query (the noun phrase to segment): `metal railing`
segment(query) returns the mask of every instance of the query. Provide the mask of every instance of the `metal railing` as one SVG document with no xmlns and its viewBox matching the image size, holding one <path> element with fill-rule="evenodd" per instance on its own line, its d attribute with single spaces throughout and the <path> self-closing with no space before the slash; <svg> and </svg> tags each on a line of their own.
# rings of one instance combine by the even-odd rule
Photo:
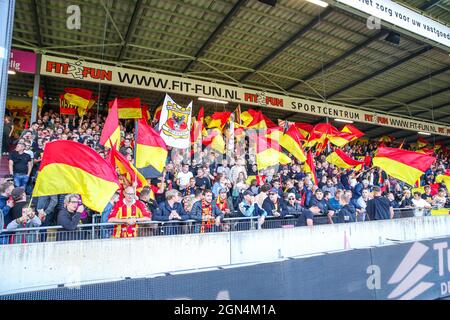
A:
<svg viewBox="0 0 450 320">
<path fill-rule="evenodd" d="M 130 237 L 144 237 L 170 235 L 191 234 L 218 232 L 231 232 L 262 229 L 291 228 L 299 226 L 299 217 L 301 213 L 297 215 L 287 215 L 284 217 L 277 218 L 270 216 L 265 217 L 265 221 L 261 224 L 258 217 L 236 217 L 223 219 L 219 225 L 214 224 L 214 220 L 209 223 L 195 220 L 190 220 L 180 221 L 176 220 L 168 221 L 153 221 L 139 222 L 135 227 L 130 226 L 126 234 Z M 61 226 L 53 226 L 29 228 L 21 228 L 13 230 L 3 230 L 0 234 L 0 244 L 32 243 L 41 242 L 104 239 L 120 237 L 117 226 L 126 227 L 124 224 L 116 223 L 100 223 L 101 214 L 92 215 L 92 223 L 88 224 L 79 224 L 75 230 L 66 230 Z M 396 208 L 395 211 L 394 219 L 410 217 L 414 217 L 416 208 Z M 329 224 L 330 220 L 327 215 L 317 215 L 313 217 L 314 225 Z M 365 214 L 357 216 L 357 222 L 366 221 L 368 220 Z M 337 223 L 336 214 L 332 219 L 333 223 Z M 430 210 L 424 209 L 424 216 Z"/>
</svg>

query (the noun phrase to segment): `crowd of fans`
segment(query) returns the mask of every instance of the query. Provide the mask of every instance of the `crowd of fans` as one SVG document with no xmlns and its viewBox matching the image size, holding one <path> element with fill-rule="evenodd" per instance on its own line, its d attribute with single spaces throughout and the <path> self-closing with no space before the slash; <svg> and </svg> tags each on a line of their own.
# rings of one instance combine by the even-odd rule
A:
<svg viewBox="0 0 450 320">
<path fill-rule="evenodd" d="M 259 227 L 263 227 L 268 216 L 279 220 L 293 216 L 298 226 L 313 225 L 319 217 L 327 223 L 342 223 L 373 220 L 391 219 L 400 214 L 393 209 L 408 209 L 416 216 L 428 215 L 431 208 L 450 207 L 447 191 L 444 184 L 440 185 L 437 192 L 430 187 L 438 174 L 442 174 L 448 166 L 448 155 L 438 151 L 436 161 L 420 180 L 425 192 L 411 191 L 413 187 L 395 179 L 379 169 L 366 167 L 360 171 L 338 168 L 324 159 L 333 147 L 329 148 L 315 157 L 318 185 L 314 185 L 311 173 L 305 173 L 303 164 L 295 161 L 288 165 L 258 171 L 253 152 L 236 151 L 224 159 L 218 153 L 211 150 L 198 150 L 193 158 L 189 159 L 190 153 L 171 150 L 162 177 L 149 179 L 149 184 L 137 193 L 134 187 L 125 184 L 123 190 L 118 190 L 101 214 L 101 222 L 117 223 L 113 230 L 107 228 L 103 230 L 106 237 L 133 237 L 137 235 L 137 224 L 150 220 L 162 222 L 196 220 L 196 232 L 226 231 L 231 229 L 227 217 L 254 217 Z M 0 226 L 4 229 L 3 234 L 23 228 L 59 225 L 65 230 L 76 230 L 78 225 L 92 222 L 93 211 L 83 205 L 81 197 L 75 194 L 38 197 L 29 202 L 46 143 L 57 140 L 72 140 L 89 146 L 105 158 L 108 152 L 99 143 L 101 132 L 105 117 L 86 116 L 82 119 L 58 115 L 50 109 L 28 128 L 20 132 L 13 127 L 10 116 L 5 118 L 2 154 L 9 159 L 9 174 L 0 180 Z M 134 122 L 121 120 L 122 144 L 119 151 L 132 163 L 134 154 Z M 353 158 L 372 156 L 380 143 L 374 142 L 351 143 L 342 149 Z M 9 238 L 0 235 L 0 243 L 12 242 Z M 33 241 L 16 237 L 13 242 Z"/>
</svg>

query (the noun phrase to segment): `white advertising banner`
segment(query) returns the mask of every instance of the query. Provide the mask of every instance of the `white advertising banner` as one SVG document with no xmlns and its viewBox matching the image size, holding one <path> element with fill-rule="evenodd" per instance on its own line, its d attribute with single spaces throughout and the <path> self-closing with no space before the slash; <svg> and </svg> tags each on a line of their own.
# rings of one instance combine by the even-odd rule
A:
<svg viewBox="0 0 450 320">
<path fill-rule="evenodd" d="M 181 149 L 185 149 L 190 147 L 190 130 L 191 124 L 192 100 L 187 107 L 180 106 L 167 94 L 166 94 L 161 112 L 161 115 L 159 123 L 159 128 L 160 134 L 166 144 L 166 145 Z"/>
<path fill-rule="evenodd" d="M 309 100 L 292 96 L 284 96 L 279 94 L 223 84 L 163 74 L 105 65 L 72 59 L 43 55 L 41 66 L 41 75 L 59 77 L 73 80 L 76 79 L 84 81 L 99 82 L 110 85 L 116 85 L 156 91 L 225 100 L 233 103 L 277 109 L 292 112 L 306 113 L 319 116 L 337 118 L 408 130 L 428 132 L 433 134 L 450 136 L 450 127 L 444 125 L 405 118 L 348 107 Z"/>
<path fill-rule="evenodd" d="M 390 0 L 336 0 L 339 2 L 387 22 L 388 22 L 401 28 L 446 46 L 446 47 L 450 48 L 450 28 L 434 20 L 424 16 L 416 12 Z"/>
</svg>

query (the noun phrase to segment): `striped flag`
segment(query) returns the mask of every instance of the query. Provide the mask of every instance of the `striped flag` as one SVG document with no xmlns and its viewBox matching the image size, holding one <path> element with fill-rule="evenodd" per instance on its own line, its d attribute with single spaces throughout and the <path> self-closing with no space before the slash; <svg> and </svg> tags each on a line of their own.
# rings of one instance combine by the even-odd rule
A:
<svg viewBox="0 0 450 320">
<path fill-rule="evenodd" d="M 296 126 L 295 125 L 291 125 L 284 135 L 281 138 L 279 142 L 282 147 L 283 147 L 290 153 L 298 160 L 301 162 L 305 162 L 306 160 L 306 156 L 303 149 L 302 148 L 301 139 L 301 135 Z"/>
<path fill-rule="evenodd" d="M 311 173 L 312 179 L 312 183 L 313 181 L 314 185 L 318 186 L 318 181 L 316 173 L 316 171 L 313 158 L 312 153 L 311 151 L 308 151 L 307 155 L 307 159 L 304 165 L 304 171 L 307 173 Z"/>
<path fill-rule="evenodd" d="M 211 115 L 207 128 L 211 129 L 212 128 L 219 128 L 220 130 L 224 130 L 223 129 L 231 115 L 231 112 L 215 112 Z"/>
<path fill-rule="evenodd" d="M 419 180 L 425 171 L 429 169 L 431 165 L 437 158 L 418 153 L 413 151 L 403 150 L 395 148 L 379 147 L 375 157 L 373 159 L 373 165 L 381 168 L 388 174 L 413 186 L 417 180 Z"/>
<path fill-rule="evenodd" d="M 64 140 L 50 142 L 46 144 L 35 186 L 33 190 L 33 197 L 63 194 L 81 194 L 83 202 L 88 208 L 98 212 L 102 212 L 112 197 L 115 192 L 120 186 L 114 167 L 93 150 L 89 147 L 77 142 Z"/>
<path fill-rule="evenodd" d="M 280 151 L 280 145 L 276 141 L 269 139 L 259 135 L 256 135 L 256 158 L 257 166 L 258 170 L 264 169 L 268 167 L 277 165 L 282 164 L 287 164 L 291 162 L 291 159 L 286 155 Z"/>
<path fill-rule="evenodd" d="M 117 99 L 115 99 L 110 109 L 103 128 L 100 139 L 100 144 L 106 146 L 104 147 L 111 148 L 115 145 L 116 147 L 120 146 L 120 127 L 118 113 L 118 108 Z"/>
<path fill-rule="evenodd" d="M 358 171 L 362 169 L 364 164 L 364 162 L 362 161 L 358 161 L 353 159 L 346 154 L 340 149 L 336 149 L 334 152 L 327 156 L 326 161 L 340 168 L 348 169 L 353 168 Z"/>
<path fill-rule="evenodd" d="M 144 176 L 126 159 L 124 155 L 117 151 L 116 147 L 112 147 L 110 152 L 109 157 L 110 162 L 114 167 L 117 166 L 119 174 L 123 176 L 126 180 L 128 185 L 131 186 L 136 182 L 136 188 L 139 192 L 144 186 L 148 186 L 148 183 Z"/>
<path fill-rule="evenodd" d="M 134 98 L 116 98 L 115 100 L 111 101 L 108 102 L 109 108 L 111 108 L 113 103 L 117 99 L 118 113 L 119 119 L 139 119 L 143 118 L 143 116 L 141 104 L 141 99 L 138 97 L 132 97 Z"/>
<path fill-rule="evenodd" d="M 136 143 L 136 167 L 142 174 L 146 178 L 153 178 L 161 176 L 167 159 L 168 153 L 167 147 L 164 141 L 157 131 L 147 124 L 145 120 L 141 119 L 138 122 L 138 129 Z"/>
<path fill-rule="evenodd" d="M 81 88 L 65 88 L 64 90 L 65 92 L 64 97 L 71 105 L 75 105 L 79 108 L 83 109 L 87 109 L 91 99 L 93 92 L 90 90 L 85 89 Z"/>
</svg>

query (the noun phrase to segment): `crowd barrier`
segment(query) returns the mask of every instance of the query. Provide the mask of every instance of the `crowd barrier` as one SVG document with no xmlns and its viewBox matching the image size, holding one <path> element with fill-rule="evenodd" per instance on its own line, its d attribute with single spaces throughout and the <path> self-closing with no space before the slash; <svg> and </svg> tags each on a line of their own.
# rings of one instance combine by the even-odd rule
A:
<svg viewBox="0 0 450 320">
<path fill-rule="evenodd" d="M 231 232 L 219 232 L 182 234 L 166 236 L 147 236 L 125 239 L 99 239 L 80 241 L 56 241 L 5 245 L 0 247 L 0 295 L 26 291 L 32 291 L 55 287 L 114 281 L 126 278 L 154 277 L 162 274 L 222 266 L 227 266 L 246 263 L 257 263 L 270 262 L 289 257 L 296 257 L 333 251 L 368 247 L 450 235 L 450 215 L 437 217 L 420 217 L 352 223 L 327 224 L 308 227 L 283 227 Z"/>
<path fill-rule="evenodd" d="M 450 296 L 450 271 L 447 267 L 445 250 L 450 245 L 450 236 L 416 242 L 401 243 L 349 250 L 341 252 L 323 252 L 313 256 L 284 258 L 274 262 L 245 265 L 234 265 L 181 272 L 170 272 L 150 277 L 76 286 L 62 286 L 52 289 L 14 294 L 0 295 L 0 300 L 68 300 L 72 299 L 81 300 L 115 299 L 126 300 L 168 299 L 173 300 L 264 300 L 295 299 L 318 300 L 328 299 L 335 300 L 401 300 L 420 299 L 435 300 Z"/>
<path fill-rule="evenodd" d="M 290 228 L 300 226 L 299 219 L 300 213 L 297 215 L 287 215 L 283 218 L 267 217 L 261 226 L 258 222 L 258 217 L 244 217 L 224 218 L 220 226 L 210 225 L 204 225 L 202 229 L 202 222 L 194 220 L 176 221 L 158 221 L 138 222 L 137 237 L 159 236 L 202 233 L 221 232 L 230 232 L 261 229 Z M 92 218 L 93 223 L 87 224 L 79 224 L 76 230 L 70 231 L 65 230 L 60 226 L 53 226 L 29 228 L 22 228 L 11 231 L 3 230 L 0 234 L 0 245 L 26 243 L 77 240 L 83 240 L 106 239 L 112 237 L 114 226 L 120 223 L 100 223 L 101 214 L 95 214 Z M 394 209 L 394 219 L 414 217 L 414 209 L 406 208 Z M 318 215 L 313 217 L 314 225 L 329 224 L 329 218 L 325 215 Z M 356 221 L 363 222 L 365 217 L 358 216 Z M 332 220 L 337 223 L 336 215 Z M 239 215 L 236 211 L 234 214 Z"/>
</svg>

